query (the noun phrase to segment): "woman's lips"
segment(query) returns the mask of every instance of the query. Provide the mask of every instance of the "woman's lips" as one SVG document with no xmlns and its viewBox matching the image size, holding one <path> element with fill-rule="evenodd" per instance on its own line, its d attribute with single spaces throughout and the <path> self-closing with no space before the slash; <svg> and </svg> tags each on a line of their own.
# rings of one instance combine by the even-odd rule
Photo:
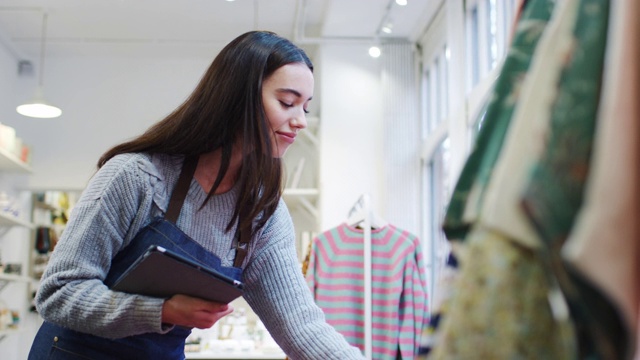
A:
<svg viewBox="0 0 640 360">
<path fill-rule="evenodd" d="M 292 144 L 295 140 L 296 135 L 295 133 L 281 132 L 277 132 L 277 133 L 282 140 L 290 144 Z"/>
</svg>

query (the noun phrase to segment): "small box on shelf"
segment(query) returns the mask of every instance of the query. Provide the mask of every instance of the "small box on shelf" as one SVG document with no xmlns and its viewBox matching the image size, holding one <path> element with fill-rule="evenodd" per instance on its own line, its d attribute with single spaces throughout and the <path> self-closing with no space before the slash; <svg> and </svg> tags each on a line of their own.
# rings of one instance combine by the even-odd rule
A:
<svg viewBox="0 0 640 360">
<path fill-rule="evenodd" d="M 30 171 L 29 166 L 31 162 L 31 147 L 27 144 L 23 142 L 23 139 L 17 136 L 14 128 L 5 124 L 0 123 L 0 168 L 11 170 L 17 170 L 15 169 Z"/>
</svg>

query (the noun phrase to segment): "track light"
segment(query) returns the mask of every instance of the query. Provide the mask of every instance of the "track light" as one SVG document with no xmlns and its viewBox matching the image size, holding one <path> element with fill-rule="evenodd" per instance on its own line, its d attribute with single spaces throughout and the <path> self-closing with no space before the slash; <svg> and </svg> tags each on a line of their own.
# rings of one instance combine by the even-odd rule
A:
<svg viewBox="0 0 640 360">
<path fill-rule="evenodd" d="M 375 45 L 374 45 L 369 48 L 369 55 L 374 58 L 376 58 L 380 57 L 381 53 L 381 50 L 379 46 Z"/>
<path fill-rule="evenodd" d="M 393 25 L 391 22 L 387 22 L 386 24 L 382 26 L 380 30 L 382 32 L 386 34 L 391 34 L 393 30 Z"/>
</svg>

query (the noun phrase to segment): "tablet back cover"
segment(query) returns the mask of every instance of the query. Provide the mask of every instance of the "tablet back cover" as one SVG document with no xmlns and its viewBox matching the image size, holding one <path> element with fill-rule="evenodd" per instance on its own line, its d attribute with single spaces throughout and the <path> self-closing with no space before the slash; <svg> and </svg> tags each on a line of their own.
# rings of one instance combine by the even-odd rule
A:
<svg viewBox="0 0 640 360">
<path fill-rule="evenodd" d="M 112 290 L 130 293 L 166 298 L 176 294 L 182 294 L 222 303 L 228 303 L 242 295 L 242 284 L 223 275 L 218 276 L 214 270 L 205 268 L 178 257 L 168 254 L 164 248 L 151 249 L 130 267 L 113 285 Z"/>
</svg>

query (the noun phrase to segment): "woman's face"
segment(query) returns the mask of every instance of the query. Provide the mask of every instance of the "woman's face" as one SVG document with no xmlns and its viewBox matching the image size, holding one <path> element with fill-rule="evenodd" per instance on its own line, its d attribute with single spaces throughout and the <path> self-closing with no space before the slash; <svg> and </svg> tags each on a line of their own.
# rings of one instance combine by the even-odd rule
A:
<svg viewBox="0 0 640 360">
<path fill-rule="evenodd" d="M 313 96 L 314 80 L 311 70 L 303 63 L 291 63 L 279 68 L 263 82 L 262 89 L 263 106 L 272 131 L 274 150 L 274 157 L 282 157 L 290 145 L 294 142 L 299 130 L 303 129 L 307 126 L 306 117 L 308 105 Z"/>
</svg>

